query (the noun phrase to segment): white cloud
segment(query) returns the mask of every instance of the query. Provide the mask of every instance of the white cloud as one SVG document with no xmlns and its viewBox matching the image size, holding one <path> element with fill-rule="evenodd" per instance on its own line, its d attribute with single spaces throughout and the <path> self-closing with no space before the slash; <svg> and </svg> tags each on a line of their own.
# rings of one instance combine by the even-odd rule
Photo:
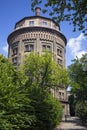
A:
<svg viewBox="0 0 87 130">
<path fill-rule="evenodd" d="M 73 57 L 75 58 L 77 56 L 79 58 L 81 58 L 82 54 L 83 54 L 87 53 L 87 51 L 83 50 L 82 49 L 82 45 L 84 42 L 82 41 L 86 40 L 86 37 L 81 33 L 78 37 L 69 39 L 68 43 L 67 44 L 70 50 Z"/>
<path fill-rule="evenodd" d="M 7 45 L 3 47 L 2 50 L 6 53 L 8 53 L 8 45 Z"/>
</svg>

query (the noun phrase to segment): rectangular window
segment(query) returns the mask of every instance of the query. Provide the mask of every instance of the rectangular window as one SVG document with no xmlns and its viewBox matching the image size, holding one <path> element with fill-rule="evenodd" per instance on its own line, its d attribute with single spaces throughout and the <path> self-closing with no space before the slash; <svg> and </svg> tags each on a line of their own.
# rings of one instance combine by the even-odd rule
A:
<svg viewBox="0 0 87 130">
<path fill-rule="evenodd" d="M 25 52 L 30 52 L 34 50 L 34 45 L 30 44 L 29 45 L 25 45 Z"/>
<path fill-rule="evenodd" d="M 61 56 L 62 58 L 62 50 L 63 49 L 59 48 L 57 50 L 57 55 Z"/>
<path fill-rule="evenodd" d="M 58 63 L 61 67 L 62 65 L 62 60 L 60 59 L 58 59 Z"/>
<path fill-rule="evenodd" d="M 45 50 L 50 51 L 51 51 L 51 46 L 46 45 L 42 45 L 42 51 L 47 51 Z"/>
<path fill-rule="evenodd" d="M 17 55 L 18 53 L 18 48 L 13 48 L 13 55 Z"/>
<path fill-rule="evenodd" d="M 46 51 L 46 45 L 43 45 L 42 47 L 42 51 Z"/>
<path fill-rule="evenodd" d="M 12 62 L 15 66 L 17 63 L 17 57 L 13 57 L 15 58 L 12 58 Z"/>
<path fill-rule="evenodd" d="M 43 21 L 43 26 L 47 26 L 47 22 Z"/>
<path fill-rule="evenodd" d="M 34 25 L 34 21 L 29 21 L 29 25 L 32 26 Z"/>
<path fill-rule="evenodd" d="M 51 51 L 51 46 L 47 46 L 47 51 Z"/>
<path fill-rule="evenodd" d="M 29 47 L 29 51 L 33 51 L 34 49 L 34 45 L 30 45 Z"/>
<path fill-rule="evenodd" d="M 25 45 L 25 52 L 28 52 L 29 50 L 29 46 L 27 45 Z"/>
</svg>

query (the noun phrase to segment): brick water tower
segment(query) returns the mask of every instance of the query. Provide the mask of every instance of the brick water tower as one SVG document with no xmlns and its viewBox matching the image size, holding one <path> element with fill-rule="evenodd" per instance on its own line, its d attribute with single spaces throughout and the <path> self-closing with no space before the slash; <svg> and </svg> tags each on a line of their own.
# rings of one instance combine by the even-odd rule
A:
<svg viewBox="0 0 87 130">
<path fill-rule="evenodd" d="M 42 54 L 47 50 L 50 52 L 52 52 L 54 60 L 62 67 L 65 67 L 65 58 L 66 46 L 67 42 L 65 36 L 60 32 L 60 28 L 59 24 L 54 21 L 51 19 L 46 17 L 40 16 L 41 8 L 37 7 L 35 10 L 35 16 L 31 16 L 25 17 L 19 21 L 15 24 L 14 31 L 8 36 L 8 40 L 7 38 L 9 48 L 8 53 L 8 57 L 12 64 L 18 68 L 23 62 L 24 57 L 27 53 L 31 53 L 32 51 L 36 54 Z M 67 92 L 65 87 L 61 87 L 61 89 L 59 90 L 53 91 L 53 95 L 61 101 L 63 106 L 63 112 L 64 114 L 68 114 L 68 107 Z"/>
</svg>

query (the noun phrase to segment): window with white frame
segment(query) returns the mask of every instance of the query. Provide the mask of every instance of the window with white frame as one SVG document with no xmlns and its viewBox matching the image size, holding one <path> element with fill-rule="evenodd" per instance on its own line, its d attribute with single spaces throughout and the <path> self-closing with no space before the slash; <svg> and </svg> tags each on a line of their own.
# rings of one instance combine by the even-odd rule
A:
<svg viewBox="0 0 87 130">
<path fill-rule="evenodd" d="M 29 26 L 33 26 L 34 25 L 34 21 L 29 21 Z"/>
<path fill-rule="evenodd" d="M 43 21 L 43 26 L 47 26 L 47 22 L 45 21 Z"/>
</svg>

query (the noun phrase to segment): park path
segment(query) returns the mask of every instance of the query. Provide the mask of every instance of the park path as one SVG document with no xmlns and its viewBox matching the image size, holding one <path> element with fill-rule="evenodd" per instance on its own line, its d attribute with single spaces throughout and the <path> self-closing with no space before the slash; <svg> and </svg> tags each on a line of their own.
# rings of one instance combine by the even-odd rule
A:
<svg viewBox="0 0 87 130">
<path fill-rule="evenodd" d="M 86 125 L 82 125 L 81 120 L 77 117 L 68 117 L 66 121 L 62 121 L 61 124 L 56 128 L 52 130 L 87 130 L 87 126 Z"/>
</svg>

